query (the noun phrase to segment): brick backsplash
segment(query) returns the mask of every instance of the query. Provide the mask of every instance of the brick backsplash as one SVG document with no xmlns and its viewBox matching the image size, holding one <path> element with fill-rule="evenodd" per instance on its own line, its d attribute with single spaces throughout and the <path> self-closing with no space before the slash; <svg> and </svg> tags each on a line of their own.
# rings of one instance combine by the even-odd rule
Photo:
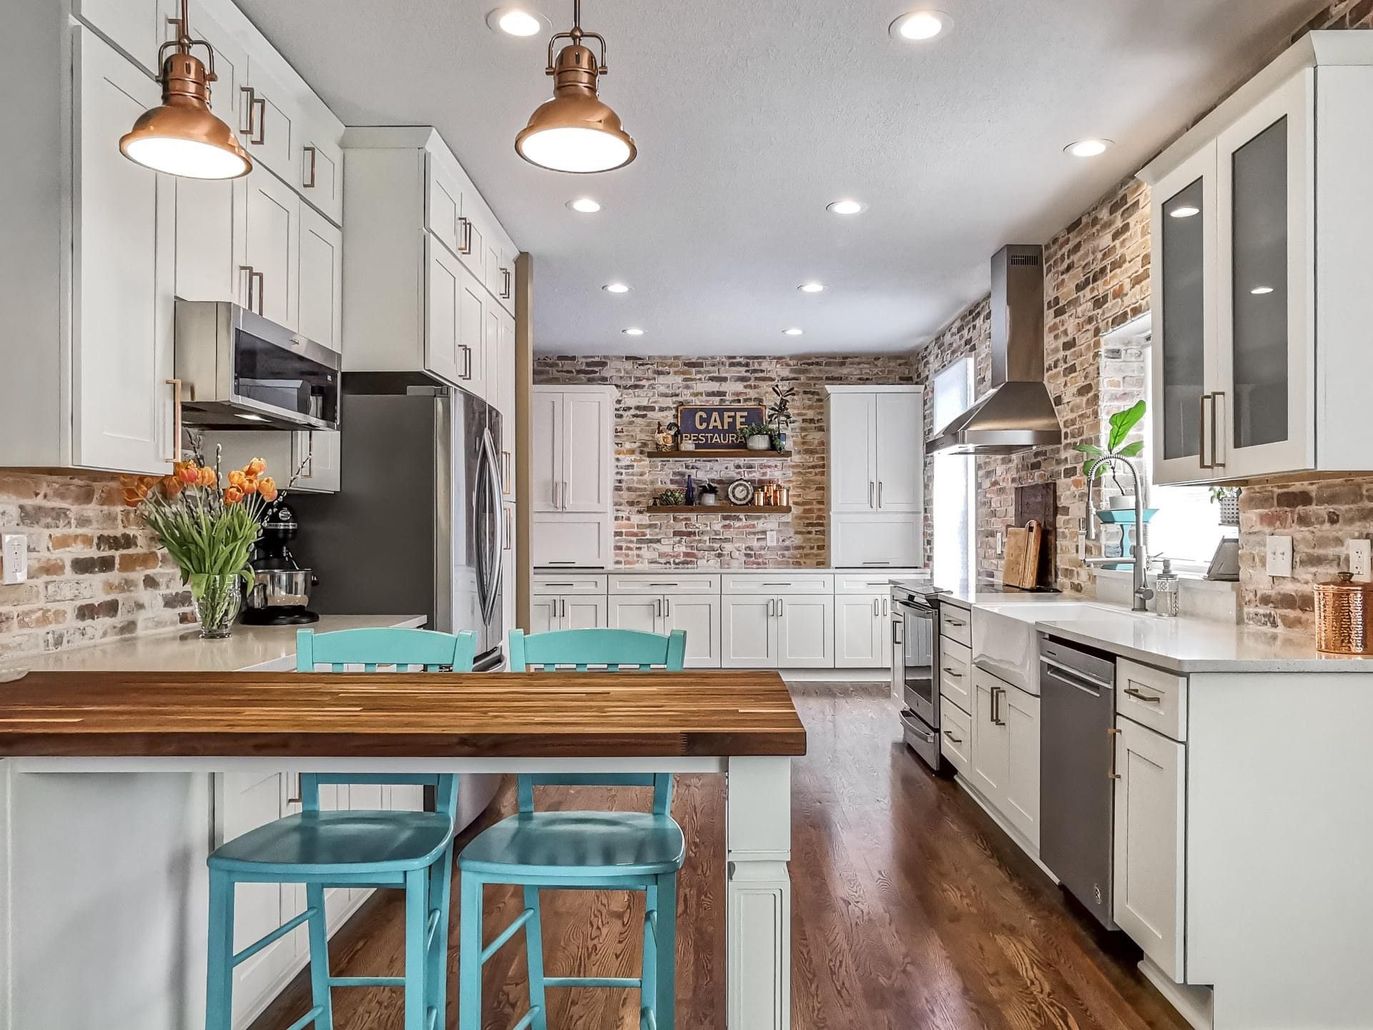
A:
<svg viewBox="0 0 1373 1030">
<path fill-rule="evenodd" d="M 824 386 L 913 382 L 909 355 L 841 355 L 796 357 L 644 357 L 535 355 L 534 382 L 541 384 L 609 384 L 618 387 L 615 423 L 615 560 L 620 565 L 767 567 L 773 566 L 812 567 L 826 564 L 827 465 Z M 678 405 L 704 403 L 767 404 L 774 382 L 796 387 L 792 400 L 791 459 L 669 461 L 651 458 L 655 426 L 675 419 Z M 724 485 L 736 478 L 777 481 L 790 488 L 791 514 L 774 516 L 728 514 L 653 516 L 644 510 L 661 489 L 683 486 L 687 473 Z M 776 545 L 767 544 L 769 530 L 776 533 Z"/>
<path fill-rule="evenodd" d="M 52 475 L 0 470 L 0 531 L 21 533 L 27 537 L 29 581 L 0 587 L 0 660 L 194 622 L 190 596 L 165 553 L 157 549 L 151 536 L 138 526 L 133 512 L 123 505 L 118 476 L 94 474 Z"/>
</svg>

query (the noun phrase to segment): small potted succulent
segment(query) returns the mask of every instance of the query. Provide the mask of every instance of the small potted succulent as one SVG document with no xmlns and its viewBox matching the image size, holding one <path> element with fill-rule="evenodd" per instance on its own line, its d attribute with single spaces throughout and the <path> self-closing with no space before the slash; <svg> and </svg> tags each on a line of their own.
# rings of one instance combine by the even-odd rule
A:
<svg viewBox="0 0 1373 1030">
<path fill-rule="evenodd" d="M 684 505 L 685 501 L 685 496 L 683 491 L 678 489 L 665 489 L 659 493 L 655 499 L 655 505 L 663 507 L 679 507 Z"/>
<path fill-rule="evenodd" d="M 757 422 L 744 425 L 737 433 L 739 441 L 743 443 L 746 449 L 754 451 L 765 451 L 773 449 L 773 435 L 775 431 L 764 423 Z"/>
<path fill-rule="evenodd" d="M 705 506 L 714 506 L 718 505 L 718 490 L 716 486 L 708 480 L 705 480 L 700 484 L 698 496 L 698 504 Z"/>
</svg>

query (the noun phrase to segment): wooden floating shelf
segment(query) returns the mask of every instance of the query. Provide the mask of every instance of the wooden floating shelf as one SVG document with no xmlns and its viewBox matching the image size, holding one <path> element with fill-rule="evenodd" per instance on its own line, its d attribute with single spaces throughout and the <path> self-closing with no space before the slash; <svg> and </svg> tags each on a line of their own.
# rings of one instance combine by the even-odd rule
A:
<svg viewBox="0 0 1373 1030">
<path fill-rule="evenodd" d="M 786 459 L 792 457 L 793 452 L 789 450 L 781 451 L 775 450 L 761 451 L 745 449 L 730 449 L 726 450 L 679 450 L 649 451 L 647 457 L 668 460 L 713 459 Z"/>
<path fill-rule="evenodd" d="M 792 511 L 791 505 L 778 505 L 772 506 L 719 504 L 715 505 L 651 505 L 645 509 L 649 515 L 686 514 L 786 514 Z"/>
</svg>

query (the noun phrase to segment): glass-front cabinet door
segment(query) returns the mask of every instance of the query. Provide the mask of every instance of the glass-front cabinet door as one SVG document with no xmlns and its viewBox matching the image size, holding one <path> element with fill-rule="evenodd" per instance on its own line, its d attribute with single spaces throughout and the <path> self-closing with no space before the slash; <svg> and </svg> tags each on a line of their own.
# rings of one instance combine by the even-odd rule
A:
<svg viewBox="0 0 1373 1030">
<path fill-rule="evenodd" d="M 1209 423 L 1218 427 L 1207 463 L 1215 464 L 1214 478 L 1236 478 L 1315 467 L 1314 417 L 1311 394 L 1314 356 L 1314 154 L 1314 71 L 1299 74 L 1219 136 L 1217 156 L 1217 200 L 1219 233 L 1218 330 L 1216 361 L 1219 384 L 1211 393 Z"/>
<path fill-rule="evenodd" d="M 1217 255 L 1216 146 L 1213 141 L 1152 188 L 1152 225 L 1156 258 L 1152 270 L 1153 317 L 1152 368 L 1153 478 L 1158 483 L 1198 482 L 1211 476 L 1208 456 L 1216 431 L 1212 395 L 1219 388 L 1215 380 Z"/>
</svg>

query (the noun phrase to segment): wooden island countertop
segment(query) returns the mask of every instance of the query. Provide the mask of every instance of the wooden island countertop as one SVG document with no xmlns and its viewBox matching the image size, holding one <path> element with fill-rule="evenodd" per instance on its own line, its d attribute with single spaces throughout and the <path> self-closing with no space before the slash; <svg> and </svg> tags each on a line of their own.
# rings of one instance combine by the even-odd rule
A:
<svg viewBox="0 0 1373 1030">
<path fill-rule="evenodd" d="M 108 671 L 34 672 L 0 684 L 0 757 L 127 756 L 386 757 L 438 758 L 518 755 L 528 757 L 798 756 L 805 753 L 806 734 L 786 686 L 777 672 L 756 670 L 698 671 L 680 673 L 310 673 L 244 671 L 225 674 Z"/>
</svg>

